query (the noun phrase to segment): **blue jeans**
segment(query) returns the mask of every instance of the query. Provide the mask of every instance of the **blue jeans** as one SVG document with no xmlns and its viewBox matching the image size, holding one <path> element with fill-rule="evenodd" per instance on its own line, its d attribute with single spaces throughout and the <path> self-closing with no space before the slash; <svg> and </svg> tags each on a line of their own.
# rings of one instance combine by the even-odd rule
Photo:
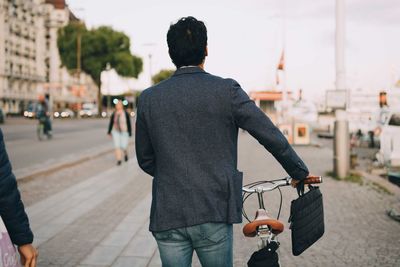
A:
<svg viewBox="0 0 400 267">
<path fill-rule="evenodd" d="M 163 267 L 190 267 L 192 263 L 192 258 L 194 249 L 203 267 L 233 267 L 233 229 L 232 224 L 216 223 L 207 223 L 194 226 L 175 229 L 159 232 L 152 232 L 157 242 Z"/>
</svg>

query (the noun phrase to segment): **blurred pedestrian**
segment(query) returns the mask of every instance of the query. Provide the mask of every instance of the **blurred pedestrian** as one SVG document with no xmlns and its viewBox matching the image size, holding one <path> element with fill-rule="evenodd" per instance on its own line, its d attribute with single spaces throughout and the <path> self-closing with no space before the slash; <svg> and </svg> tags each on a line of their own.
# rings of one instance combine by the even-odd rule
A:
<svg viewBox="0 0 400 267">
<path fill-rule="evenodd" d="M 122 156 L 124 156 L 124 160 L 128 162 L 128 154 L 127 150 L 128 146 L 129 138 L 132 134 L 130 118 L 128 112 L 124 108 L 122 101 L 118 100 L 118 101 L 115 105 L 115 110 L 112 114 L 110 120 L 108 130 L 108 135 L 112 136 L 114 142 L 116 159 L 117 161 L 117 165 L 121 165 L 122 161 Z"/>
<path fill-rule="evenodd" d="M 38 103 L 36 107 L 36 111 L 35 111 L 37 119 L 40 121 L 38 122 L 43 124 L 43 128 L 44 134 L 48 136 L 50 138 L 52 135 L 52 127 L 50 118 L 49 105 L 47 100 L 44 95 L 39 95 L 38 99 Z"/>
<path fill-rule="evenodd" d="M 5 225 L 13 243 L 18 246 L 18 250 L 20 254 L 22 264 L 26 267 L 35 267 L 38 254 L 36 248 L 32 245 L 33 239 L 33 235 L 29 224 L 29 220 L 25 211 L 23 203 L 22 203 L 15 176 L 12 172 L 12 168 L 6 150 L 1 129 L 0 130 L 0 215 Z"/>
<path fill-rule="evenodd" d="M 374 141 L 375 130 L 377 126 L 377 125 L 376 121 L 373 120 L 371 116 L 370 116 L 368 120 L 368 129 L 369 144 L 369 148 L 375 148 L 375 139 Z"/>
</svg>

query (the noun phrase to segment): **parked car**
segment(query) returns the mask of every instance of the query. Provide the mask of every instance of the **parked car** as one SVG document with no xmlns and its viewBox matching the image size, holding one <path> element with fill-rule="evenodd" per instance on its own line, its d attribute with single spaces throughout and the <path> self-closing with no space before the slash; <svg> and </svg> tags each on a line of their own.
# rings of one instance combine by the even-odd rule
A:
<svg viewBox="0 0 400 267">
<path fill-rule="evenodd" d="M 400 166 L 400 110 L 396 111 L 391 111 L 387 119 L 382 128 L 380 136 L 381 142 L 380 152 L 379 153 L 378 158 L 383 164 L 391 166 Z"/>
<path fill-rule="evenodd" d="M 98 110 L 96 105 L 92 103 L 84 103 L 82 106 L 82 108 L 79 113 L 80 116 L 83 117 L 94 117 L 98 116 Z"/>
<path fill-rule="evenodd" d="M 3 110 L 0 108 L 0 124 L 4 123 L 5 117 Z"/>
<path fill-rule="evenodd" d="M 75 113 L 70 109 L 65 109 L 61 111 L 58 111 L 54 112 L 54 117 L 57 118 L 73 118 L 75 117 Z"/>
<path fill-rule="evenodd" d="M 27 108 L 24 112 L 24 114 L 23 112 L 24 117 L 28 118 L 32 118 L 31 119 L 36 117 L 36 111 L 35 113 L 36 109 L 37 103 L 30 103 Z"/>
</svg>

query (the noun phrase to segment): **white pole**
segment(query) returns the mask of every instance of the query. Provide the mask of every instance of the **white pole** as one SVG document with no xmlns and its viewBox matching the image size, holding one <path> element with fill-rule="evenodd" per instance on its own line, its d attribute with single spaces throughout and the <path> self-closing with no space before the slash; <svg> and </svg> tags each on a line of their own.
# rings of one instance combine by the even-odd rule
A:
<svg viewBox="0 0 400 267">
<path fill-rule="evenodd" d="M 349 151 L 350 147 L 349 140 L 349 128 L 345 110 L 336 110 L 336 120 L 334 126 L 334 172 L 337 177 L 341 178 L 345 178 L 349 171 L 350 160 Z M 336 45 L 335 49 L 336 69 L 336 90 L 346 90 L 345 69 L 345 0 L 336 0 Z"/>
<path fill-rule="evenodd" d="M 153 83 L 152 80 L 152 55 L 150 52 L 148 56 L 149 60 L 149 77 L 150 81 L 149 79 L 150 84 L 149 86 L 151 87 Z"/>
<path fill-rule="evenodd" d="M 346 89 L 345 66 L 345 0 L 336 0 L 336 37 L 335 39 L 336 43 L 335 58 L 336 64 L 336 89 L 341 90 Z"/>
<path fill-rule="evenodd" d="M 286 81 L 286 0 L 283 0 L 282 3 L 282 49 L 279 60 L 280 58 L 281 60 L 282 53 L 284 53 L 284 63 L 282 71 L 278 70 L 278 74 L 279 76 L 279 72 L 282 72 L 282 96 L 282 123 L 286 123 L 289 121 L 287 115 L 288 117 L 288 95 Z"/>
</svg>

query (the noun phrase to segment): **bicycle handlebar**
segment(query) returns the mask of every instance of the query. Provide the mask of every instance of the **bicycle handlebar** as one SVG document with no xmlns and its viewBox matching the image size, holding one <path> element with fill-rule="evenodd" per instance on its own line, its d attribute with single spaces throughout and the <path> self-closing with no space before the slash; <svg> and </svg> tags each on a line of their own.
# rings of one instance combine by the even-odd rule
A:
<svg viewBox="0 0 400 267">
<path fill-rule="evenodd" d="M 315 184 L 322 183 L 322 176 L 309 176 L 304 180 L 304 184 Z"/>
<path fill-rule="evenodd" d="M 248 193 L 259 193 L 264 192 L 271 191 L 281 186 L 287 186 L 291 184 L 292 179 L 291 177 L 287 177 L 283 179 L 277 181 L 273 181 L 269 182 L 273 185 L 269 186 L 257 186 L 253 188 L 244 187 L 243 186 L 242 191 Z M 309 176 L 304 180 L 304 184 L 313 184 L 322 183 L 322 176 Z"/>
</svg>

